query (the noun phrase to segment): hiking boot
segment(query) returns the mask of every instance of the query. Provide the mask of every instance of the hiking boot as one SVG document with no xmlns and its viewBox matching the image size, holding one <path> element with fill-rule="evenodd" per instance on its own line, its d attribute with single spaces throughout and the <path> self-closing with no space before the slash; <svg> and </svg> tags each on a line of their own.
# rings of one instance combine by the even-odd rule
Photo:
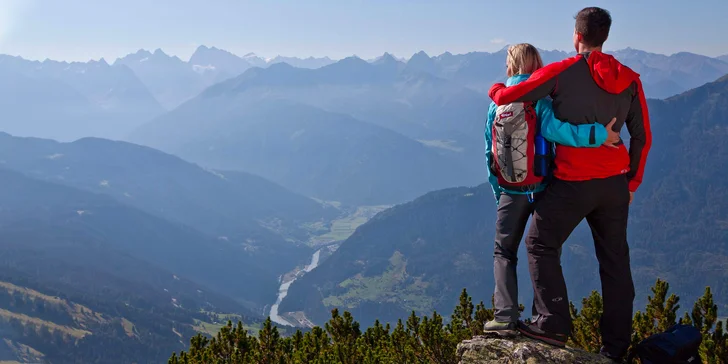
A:
<svg viewBox="0 0 728 364">
<path fill-rule="evenodd" d="M 519 322 L 518 329 L 520 333 L 532 339 L 546 343 L 550 345 L 556 346 L 562 348 L 566 346 L 567 336 L 568 335 L 551 333 L 545 331 L 541 329 L 534 323 L 527 325 L 525 323 Z"/>
<path fill-rule="evenodd" d="M 604 352 L 604 348 L 603 347 L 600 351 L 600 355 L 612 360 L 613 362 L 618 363 L 626 363 L 626 361 L 625 359 L 621 357 L 617 357 L 612 355 L 605 351 Z"/>
<path fill-rule="evenodd" d="M 495 320 L 487 321 L 484 327 L 484 332 L 489 333 L 493 333 L 497 334 L 501 336 L 508 337 L 516 336 L 518 334 L 517 325 L 515 322 L 499 322 Z"/>
</svg>

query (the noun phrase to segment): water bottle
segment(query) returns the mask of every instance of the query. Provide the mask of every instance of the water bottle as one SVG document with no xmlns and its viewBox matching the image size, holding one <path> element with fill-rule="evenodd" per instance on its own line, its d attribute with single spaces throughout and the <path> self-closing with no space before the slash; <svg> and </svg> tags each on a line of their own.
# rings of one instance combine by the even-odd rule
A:
<svg viewBox="0 0 728 364">
<path fill-rule="evenodd" d="M 541 134 L 537 134 L 535 138 L 535 175 L 543 177 L 547 176 L 549 171 L 549 144 Z"/>
</svg>

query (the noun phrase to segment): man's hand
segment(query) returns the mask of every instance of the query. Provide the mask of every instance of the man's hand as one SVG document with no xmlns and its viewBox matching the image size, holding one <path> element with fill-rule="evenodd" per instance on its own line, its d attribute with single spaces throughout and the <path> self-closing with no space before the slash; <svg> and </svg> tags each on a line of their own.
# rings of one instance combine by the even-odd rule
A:
<svg viewBox="0 0 728 364">
<path fill-rule="evenodd" d="M 614 117 L 606 127 L 605 127 L 608 135 L 606 141 L 602 144 L 605 146 L 613 148 L 617 148 L 617 143 L 619 143 L 621 139 L 620 134 L 619 132 L 614 132 L 613 127 L 616 122 L 616 117 Z"/>
<path fill-rule="evenodd" d="M 634 192 L 631 192 L 630 190 L 630 196 L 629 203 L 631 206 L 632 201 L 633 203 Z"/>
</svg>

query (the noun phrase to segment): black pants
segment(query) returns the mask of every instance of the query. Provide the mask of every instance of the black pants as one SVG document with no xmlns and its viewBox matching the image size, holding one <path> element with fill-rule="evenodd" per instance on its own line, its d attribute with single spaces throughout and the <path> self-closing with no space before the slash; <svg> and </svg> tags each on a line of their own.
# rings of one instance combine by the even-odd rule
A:
<svg viewBox="0 0 728 364">
<path fill-rule="evenodd" d="M 629 194 L 626 176 L 620 175 L 609 178 L 575 182 L 554 180 L 536 206 L 533 220 L 526 241 L 528 252 L 529 268 L 535 293 L 535 305 L 539 315 L 537 324 L 544 331 L 560 334 L 569 334 L 571 330 L 568 296 L 558 252 L 568 237 L 579 223 L 586 217 L 593 236 L 601 280 L 604 312 L 600 322 L 603 350 L 614 356 L 624 356 L 630 343 L 634 292 L 627 239 L 627 228 L 629 205 Z"/>
<path fill-rule="evenodd" d="M 528 195 L 501 193 L 497 211 L 496 230 L 494 252 L 494 271 L 495 289 L 494 296 L 495 320 L 499 322 L 517 322 L 520 316 L 518 304 L 517 256 L 520 243 L 525 231 L 529 217 L 533 214 L 536 204 L 544 193 L 540 192 L 534 195 L 534 200 L 531 202 Z M 536 317 L 537 313 L 534 305 L 532 309 L 532 316 Z"/>
<path fill-rule="evenodd" d="M 517 322 L 519 317 L 518 296 L 518 285 L 516 269 L 517 265 L 517 254 L 519 245 L 525 231 L 528 220 L 535 208 L 535 203 L 531 202 L 527 195 L 501 193 L 499 200 L 497 214 L 495 244 L 494 249 L 494 268 L 495 290 L 494 296 L 495 320 L 501 322 Z"/>
</svg>

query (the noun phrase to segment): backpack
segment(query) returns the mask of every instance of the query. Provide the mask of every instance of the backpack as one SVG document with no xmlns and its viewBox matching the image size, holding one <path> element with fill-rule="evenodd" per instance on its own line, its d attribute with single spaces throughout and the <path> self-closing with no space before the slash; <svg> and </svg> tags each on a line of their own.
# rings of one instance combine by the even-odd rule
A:
<svg viewBox="0 0 728 364">
<path fill-rule="evenodd" d="M 702 334 L 695 326 L 678 324 L 673 326 L 665 332 L 652 335 L 639 343 L 629 355 L 628 362 L 632 362 L 633 358 L 639 358 L 642 364 L 677 364 L 692 363 L 696 364 L 701 363 L 699 352 L 699 347 L 702 341 Z"/>
<path fill-rule="evenodd" d="M 536 115 L 535 102 L 516 102 L 510 104 L 498 106 L 492 128 L 492 144 L 493 163 L 492 170 L 497 177 L 499 185 L 507 189 L 525 192 L 534 190 L 544 179 L 548 175 L 550 150 L 549 144 L 540 134 L 540 123 Z"/>
</svg>

